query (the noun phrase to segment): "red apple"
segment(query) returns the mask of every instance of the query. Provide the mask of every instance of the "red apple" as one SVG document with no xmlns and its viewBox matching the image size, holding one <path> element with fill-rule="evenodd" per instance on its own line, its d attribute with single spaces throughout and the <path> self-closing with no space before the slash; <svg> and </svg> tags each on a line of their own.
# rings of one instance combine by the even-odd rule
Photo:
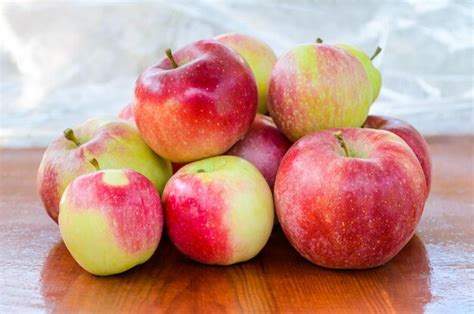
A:
<svg viewBox="0 0 474 314">
<path fill-rule="evenodd" d="M 184 163 L 224 153 L 247 132 L 256 114 L 258 98 L 256 83 L 250 68 L 244 60 L 237 52 L 214 40 L 202 40 L 185 46 L 174 54 L 167 50 L 168 58 L 164 58 L 160 63 L 147 69 L 141 74 L 136 83 L 134 111 L 136 123 L 144 140 L 155 152 L 173 162 Z"/>
<path fill-rule="evenodd" d="M 423 171 L 415 155 L 408 145 L 399 137 L 391 132 L 361 128 L 335 129 L 314 133 L 303 138 L 292 146 L 282 160 L 277 174 L 274 191 L 277 214 L 283 230 L 293 247 L 305 258 L 318 265 L 330 268 L 347 269 L 361 269 L 375 267 L 386 263 L 400 251 L 413 235 L 423 211 L 426 191 L 426 183 Z"/>
<path fill-rule="evenodd" d="M 292 143 L 279 131 L 270 117 L 258 114 L 257 115 L 250 129 L 244 138 L 238 142 L 229 150 L 227 154 L 237 156 L 246 159 L 256 166 L 258 170 L 262 173 L 270 187 L 273 188 L 274 183 L 278 167 L 282 158 Z"/>
<path fill-rule="evenodd" d="M 159 195 L 152 183 L 144 176 L 132 170 L 126 169 L 110 169 L 79 176 L 68 186 L 61 199 L 59 219 L 59 226 L 62 237 L 69 251 L 76 261 L 86 270 L 91 273 L 102 276 L 120 273 L 146 261 L 150 258 L 156 249 L 160 240 L 163 226 L 163 215 Z M 95 166 L 99 166 L 95 161 Z"/>
<path fill-rule="evenodd" d="M 169 237 L 176 247 L 187 256 L 197 261 L 208 264 L 228 265 L 249 260 L 259 253 L 269 238 L 273 226 L 274 214 L 272 195 L 271 191 L 263 176 L 253 165 L 244 159 L 233 156 L 218 156 L 190 163 L 179 170 L 170 180 L 166 186 L 163 195 L 163 203 L 165 210 L 166 229 Z"/>
<path fill-rule="evenodd" d="M 363 127 L 368 128 L 379 129 L 389 131 L 394 133 L 401 137 L 411 148 L 417 157 L 424 172 L 427 184 L 427 190 L 426 197 L 428 197 L 431 185 L 431 170 L 432 166 L 431 157 L 429 150 L 428 145 L 422 135 L 411 125 L 401 120 L 389 117 L 373 115 L 369 115 Z"/>
<path fill-rule="evenodd" d="M 135 121 L 133 112 L 133 108 L 132 104 L 128 104 L 128 105 L 121 109 L 121 110 L 118 115 L 118 118 L 125 120 L 126 120 L 135 124 Z"/>
</svg>

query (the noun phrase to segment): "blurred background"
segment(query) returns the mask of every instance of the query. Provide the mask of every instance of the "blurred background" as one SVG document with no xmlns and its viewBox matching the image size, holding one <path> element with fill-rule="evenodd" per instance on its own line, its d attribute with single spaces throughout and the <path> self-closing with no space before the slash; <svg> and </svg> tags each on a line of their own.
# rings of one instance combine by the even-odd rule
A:
<svg viewBox="0 0 474 314">
<path fill-rule="evenodd" d="M 162 58 L 167 47 L 175 50 L 193 41 L 235 31 L 252 35 L 268 43 L 279 56 L 298 43 L 312 42 L 319 36 L 327 43 L 345 42 L 358 45 L 370 55 L 378 45 L 384 49 L 374 62 L 381 70 L 384 82 L 380 97 L 371 109 L 371 113 L 385 114 L 403 119 L 411 123 L 426 135 L 451 134 L 473 134 L 474 12 L 473 1 L 325 1 L 174 1 L 148 2 L 94 1 L 28 1 L 0 3 L 0 147 L 45 146 L 65 128 L 73 126 L 92 116 L 113 116 L 133 99 L 134 82 L 139 73 Z"/>
</svg>

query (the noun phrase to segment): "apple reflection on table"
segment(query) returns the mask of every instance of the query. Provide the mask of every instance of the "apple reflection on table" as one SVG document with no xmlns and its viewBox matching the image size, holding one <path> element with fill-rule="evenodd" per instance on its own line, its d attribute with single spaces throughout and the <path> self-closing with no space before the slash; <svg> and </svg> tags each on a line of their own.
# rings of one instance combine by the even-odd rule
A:
<svg viewBox="0 0 474 314">
<path fill-rule="evenodd" d="M 63 242 L 59 242 L 51 249 L 42 269 L 41 280 L 41 292 L 48 309 L 62 311 L 69 311 L 79 308 L 87 312 L 141 310 L 172 309 L 176 311 L 191 310 L 197 306 L 204 309 L 215 310 L 232 308 L 240 304 L 239 291 L 246 288 L 252 278 L 265 283 L 256 289 L 278 287 L 279 293 L 286 292 L 285 298 L 274 298 L 278 306 L 294 306 L 294 310 L 309 310 L 315 306 L 322 309 L 346 308 L 356 308 L 365 302 L 376 303 L 384 308 L 388 306 L 397 311 L 409 311 L 421 312 L 426 304 L 431 301 L 430 282 L 431 271 L 428 256 L 423 242 L 416 234 L 398 255 L 387 264 L 370 270 L 352 271 L 340 271 L 327 269 L 316 266 L 302 258 L 290 245 L 284 236 L 280 228 L 276 226 L 268 244 L 258 256 L 247 262 L 228 267 L 223 267 L 203 265 L 186 258 L 174 248 L 168 239 L 164 238 L 155 254 L 149 261 L 122 274 L 108 277 L 96 277 L 81 269 L 69 254 Z M 307 304 L 292 304 L 287 302 L 298 292 L 304 293 Z M 360 289 L 373 291 L 374 295 L 361 293 Z M 364 300 L 363 296 L 371 299 Z"/>
</svg>

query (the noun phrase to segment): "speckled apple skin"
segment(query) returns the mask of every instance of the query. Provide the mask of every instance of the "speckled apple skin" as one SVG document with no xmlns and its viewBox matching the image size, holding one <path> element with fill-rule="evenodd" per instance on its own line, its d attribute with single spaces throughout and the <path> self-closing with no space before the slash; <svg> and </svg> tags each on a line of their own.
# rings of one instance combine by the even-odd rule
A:
<svg viewBox="0 0 474 314">
<path fill-rule="evenodd" d="M 144 140 L 155 152 L 173 162 L 184 163 L 224 153 L 247 132 L 256 114 L 258 97 L 256 83 L 250 68 L 245 61 L 237 52 L 214 40 L 202 40 L 186 46 L 173 54 L 179 68 L 173 69 L 168 58 L 164 58 L 160 63 L 147 69 L 141 74 L 136 83 L 134 111 L 136 123 Z"/>
<path fill-rule="evenodd" d="M 310 133 L 326 129 L 340 127 L 361 127 L 366 118 L 372 101 L 372 92 L 369 80 L 361 63 L 355 58 L 340 48 L 324 44 L 303 44 L 295 47 L 278 60 L 272 72 L 269 89 L 268 102 L 268 107 L 270 114 L 278 127 L 290 140 L 294 141 Z"/>
<path fill-rule="evenodd" d="M 237 33 L 228 33 L 216 37 L 215 39 L 238 52 L 248 63 L 254 75 L 257 84 L 259 100 L 258 103 L 258 112 L 264 114 L 267 112 L 267 100 L 268 88 L 272 69 L 278 59 L 270 46 L 258 39 L 248 35 Z"/>
<path fill-rule="evenodd" d="M 432 166 L 431 155 L 427 143 L 421 134 L 411 125 L 401 120 L 383 116 L 369 115 L 364 125 L 365 128 L 379 129 L 389 131 L 401 137 L 410 147 L 417 157 L 424 172 L 425 178 L 427 183 L 426 198 L 428 197 L 431 188 Z"/>
<path fill-rule="evenodd" d="M 371 85 L 372 93 L 372 104 L 377 99 L 381 89 L 382 83 L 382 77 L 379 71 L 373 64 L 368 55 L 362 50 L 358 47 L 346 44 L 337 44 L 336 46 L 343 49 L 350 54 L 360 61 L 364 68 L 369 79 Z"/>
<path fill-rule="evenodd" d="M 292 144 L 276 126 L 270 117 L 258 114 L 245 137 L 234 145 L 226 154 L 237 156 L 245 159 L 255 165 L 265 178 L 270 187 L 273 188 L 276 175 L 280 162 L 286 152 Z"/>
<path fill-rule="evenodd" d="M 128 104 L 128 105 L 122 108 L 118 115 L 118 118 L 121 119 L 128 121 L 134 124 L 135 124 L 135 121 L 133 111 L 133 106 L 132 104 Z"/>
<path fill-rule="evenodd" d="M 233 156 L 217 156 L 188 164 L 179 170 L 170 180 L 166 186 L 163 196 L 163 202 L 168 236 L 177 248 L 184 254 L 194 260 L 207 264 L 228 265 L 249 260 L 259 253 L 268 240 L 273 226 L 274 216 L 272 193 L 264 178 L 254 166 L 244 159 Z"/>
<path fill-rule="evenodd" d="M 95 157 L 102 169 L 109 169 L 130 168 L 146 176 L 154 184 L 158 191 L 162 192 L 167 181 L 173 175 L 170 162 L 158 156 L 147 146 L 134 126 L 127 122 L 119 120 L 90 119 L 72 130 L 82 144 L 78 147 L 61 135 L 51 142 L 44 154 L 38 170 L 37 179 L 38 193 L 49 216 L 56 222 L 59 211 L 59 202 L 63 192 L 71 181 L 80 175 L 96 171 L 94 167 L 89 161 Z"/>
<path fill-rule="evenodd" d="M 292 245 L 303 257 L 320 266 L 339 269 L 364 269 L 378 266 L 387 262 L 399 252 L 413 235 L 422 214 L 425 200 L 426 184 L 422 168 L 410 147 L 398 136 L 390 132 L 378 130 L 355 129 L 342 129 L 345 141 L 351 152 L 356 153 L 359 158 L 347 158 L 334 135 L 336 129 L 313 133 L 301 139 L 292 146 L 282 160 L 277 175 L 274 192 L 277 215 L 283 230 Z"/>
<path fill-rule="evenodd" d="M 119 170 L 105 170 L 80 176 L 69 185 L 61 198 L 59 220 L 59 228 L 64 241 L 69 251 L 74 258 L 84 269 L 93 274 L 102 276 L 120 273 L 146 261 L 151 257 L 158 245 L 161 237 L 163 226 L 163 215 L 159 195 L 152 183 L 144 176 L 132 170 L 126 169 Z"/>
</svg>

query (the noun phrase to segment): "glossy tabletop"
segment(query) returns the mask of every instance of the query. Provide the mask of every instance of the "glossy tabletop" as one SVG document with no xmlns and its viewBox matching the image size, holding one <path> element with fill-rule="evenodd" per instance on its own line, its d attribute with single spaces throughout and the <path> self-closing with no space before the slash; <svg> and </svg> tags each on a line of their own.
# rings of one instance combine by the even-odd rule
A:
<svg viewBox="0 0 474 314">
<path fill-rule="evenodd" d="M 123 274 L 104 278 L 96 277 L 85 272 L 75 263 L 62 242 L 57 226 L 45 213 L 36 194 L 35 183 L 36 172 L 43 149 L 1 149 L 0 181 L 0 313 L 41 311 L 54 312 L 174 312 L 178 313 L 199 312 L 207 313 L 234 312 L 397 312 L 401 313 L 434 312 L 474 312 L 474 230 L 473 226 L 474 208 L 474 137 L 434 137 L 428 139 L 433 157 L 433 186 L 422 220 L 414 237 L 402 251 L 390 263 L 372 270 L 358 271 L 334 271 L 312 265 L 294 251 L 278 227 L 274 231 L 267 245 L 257 257 L 248 262 L 226 267 L 200 265 L 184 257 L 164 238 L 150 261 Z"/>
</svg>

